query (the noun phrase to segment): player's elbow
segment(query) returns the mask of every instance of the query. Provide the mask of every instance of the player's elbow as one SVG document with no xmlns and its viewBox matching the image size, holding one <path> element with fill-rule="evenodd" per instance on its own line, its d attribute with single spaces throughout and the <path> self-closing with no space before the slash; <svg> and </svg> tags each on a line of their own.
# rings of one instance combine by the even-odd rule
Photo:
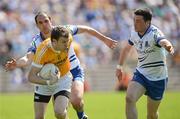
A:
<svg viewBox="0 0 180 119">
<path fill-rule="evenodd" d="M 78 27 L 78 33 L 85 33 L 92 34 L 93 31 L 94 33 L 94 29 L 90 28 L 92 27 L 86 26 L 81 25 L 79 26 Z"/>
</svg>

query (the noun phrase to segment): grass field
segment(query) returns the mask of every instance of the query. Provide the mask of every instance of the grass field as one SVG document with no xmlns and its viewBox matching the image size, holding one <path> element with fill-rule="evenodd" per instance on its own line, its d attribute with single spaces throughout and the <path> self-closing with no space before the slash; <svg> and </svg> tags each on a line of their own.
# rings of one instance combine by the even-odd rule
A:
<svg viewBox="0 0 180 119">
<path fill-rule="evenodd" d="M 104 93 L 97 92 L 95 93 L 86 93 L 84 98 L 85 100 L 85 110 L 89 117 L 89 119 L 125 119 L 125 93 L 110 92 Z M 20 93 L 18 94 L 1 94 L 0 97 L 0 119 L 33 119 L 33 94 L 31 93 Z M 159 110 L 160 114 L 160 118 L 158 119 L 180 119 L 180 93 L 178 92 L 166 92 L 165 96 Z M 146 119 L 146 96 L 142 97 L 137 105 L 139 114 L 139 119 Z M 52 103 L 48 104 L 48 109 L 46 115 L 46 119 L 55 119 L 53 112 Z M 69 111 L 69 115 L 70 119 L 77 119 L 75 112 L 72 108 L 72 106 L 70 106 Z"/>
</svg>

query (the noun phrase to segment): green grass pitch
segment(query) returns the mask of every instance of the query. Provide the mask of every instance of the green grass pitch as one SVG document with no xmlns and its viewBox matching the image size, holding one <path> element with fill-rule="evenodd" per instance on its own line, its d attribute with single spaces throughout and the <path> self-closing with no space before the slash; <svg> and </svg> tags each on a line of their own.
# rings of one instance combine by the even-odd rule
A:
<svg viewBox="0 0 180 119">
<path fill-rule="evenodd" d="M 104 93 L 100 92 L 92 92 L 90 93 L 86 93 L 84 97 L 85 103 L 85 110 L 88 115 L 90 119 L 125 119 L 125 93 L 113 92 L 108 92 Z M 0 119 L 32 119 L 34 118 L 33 105 L 33 93 L 19 93 L 17 94 L 0 94 Z M 166 92 L 166 93 L 162 102 L 160 106 L 159 112 L 160 116 L 159 119 L 180 119 L 180 93 L 178 92 Z M 137 104 L 138 111 L 139 115 L 139 119 L 146 119 L 146 98 L 144 95 L 139 101 Z M 52 106 L 52 102 L 50 102 L 46 113 L 46 119 L 55 119 Z M 77 117 L 75 111 L 73 110 L 71 105 L 70 105 L 68 113 L 70 119 L 77 119 Z"/>
</svg>

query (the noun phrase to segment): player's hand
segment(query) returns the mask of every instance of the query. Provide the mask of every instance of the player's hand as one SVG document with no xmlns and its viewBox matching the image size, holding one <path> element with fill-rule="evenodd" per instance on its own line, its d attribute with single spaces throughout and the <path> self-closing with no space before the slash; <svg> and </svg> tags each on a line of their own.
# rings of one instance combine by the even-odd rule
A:
<svg viewBox="0 0 180 119">
<path fill-rule="evenodd" d="M 122 69 L 116 69 L 116 75 L 119 81 L 123 80 L 122 79 L 123 72 Z"/>
<path fill-rule="evenodd" d="M 172 56 L 174 54 L 174 50 L 173 46 L 169 45 L 170 46 L 166 45 L 164 47 Z"/>
<path fill-rule="evenodd" d="M 118 43 L 116 40 L 112 40 L 111 38 L 107 38 L 105 41 L 105 43 L 109 48 L 113 49 L 117 47 Z"/>
<path fill-rule="evenodd" d="M 15 69 L 17 65 L 16 60 L 12 58 L 11 60 L 6 62 L 5 67 L 6 72 L 7 71 L 14 70 Z"/>
</svg>

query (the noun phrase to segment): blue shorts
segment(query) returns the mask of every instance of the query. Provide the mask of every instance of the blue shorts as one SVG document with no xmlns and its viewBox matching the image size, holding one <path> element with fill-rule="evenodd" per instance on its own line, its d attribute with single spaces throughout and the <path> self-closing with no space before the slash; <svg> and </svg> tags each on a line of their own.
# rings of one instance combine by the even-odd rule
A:
<svg viewBox="0 0 180 119">
<path fill-rule="evenodd" d="M 145 95 L 149 96 L 151 99 L 156 100 L 161 100 L 163 97 L 164 92 L 167 85 L 168 79 L 169 78 L 167 78 L 163 80 L 155 81 L 151 81 L 149 80 L 143 75 L 138 71 L 136 69 L 136 73 L 135 71 L 132 81 L 135 81 L 141 84 L 146 90 Z"/>
<path fill-rule="evenodd" d="M 71 73 L 73 77 L 73 81 L 77 80 L 83 82 L 84 82 L 84 70 L 79 66 L 76 67 L 70 70 Z"/>
</svg>

